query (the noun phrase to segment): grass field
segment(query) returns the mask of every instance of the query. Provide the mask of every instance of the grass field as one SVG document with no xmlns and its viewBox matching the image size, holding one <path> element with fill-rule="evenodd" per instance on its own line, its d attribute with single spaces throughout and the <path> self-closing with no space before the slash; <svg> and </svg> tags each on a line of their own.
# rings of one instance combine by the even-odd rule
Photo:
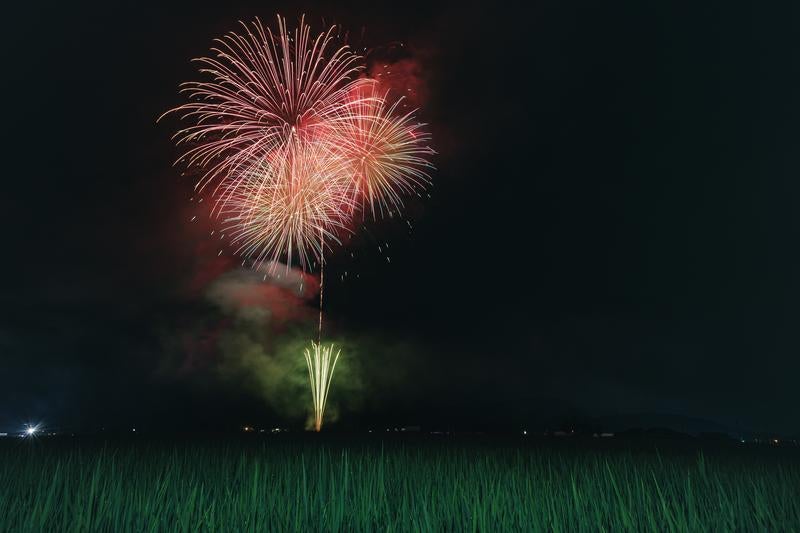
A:
<svg viewBox="0 0 800 533">
<path fill-rule="evenodd" d="M 80 439 L 30 441 L 12 438 L 0 443 L 0 531 L 598 531 L 800 531 L 800 463 L 795 450 L 719 448 L 713 451 L 682 448 L 666 451 L 650 447 L 544 444 L 527 441 L 473 442 L 443 437 L 388 441 L 359 441 L 270 438 L 206 442 L 87 442 Z"/>
</svg>

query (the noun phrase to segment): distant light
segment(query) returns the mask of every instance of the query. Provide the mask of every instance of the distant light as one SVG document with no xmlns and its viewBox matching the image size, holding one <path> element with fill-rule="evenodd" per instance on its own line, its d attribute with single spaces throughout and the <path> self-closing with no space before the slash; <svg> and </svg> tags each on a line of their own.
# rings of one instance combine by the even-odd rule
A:
<svg viewBox="0 0 800 533">
<path fill-rule="evenodd" d="M 527 435 L 527 430 L 523 430 L 522 433 L 523 435 Z"/>
<path fill-rule="evenodd" d="M 26 436 L 34 436 L 38 430 L 38 426 L 28 426 L 25 431 Z"/>
<path fill-rule="evenodd" d="M 132 432 L 136 432 L 136 428 L 132 428 Z"/>
</svg>

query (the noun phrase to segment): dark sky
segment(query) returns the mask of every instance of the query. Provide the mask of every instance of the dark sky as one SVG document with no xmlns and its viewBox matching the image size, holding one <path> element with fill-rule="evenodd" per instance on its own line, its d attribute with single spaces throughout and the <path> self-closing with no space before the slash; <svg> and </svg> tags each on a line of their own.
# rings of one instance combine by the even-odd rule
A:
<svg viewBox="0 0 800 533">
<path fill-rule="evenodd" d="M 366 368 L 391 368 L 396 380 L 365 371 L 361 405 L 341 418 L 351 423 L 518 424 L 571 412 L 596 416 L 646 412 L 702 417 L 731 426 L 796 433 L 800 430 L 800 339 L 797 334 L 800 256 L 798 149 L 800 138 L 800 18 L 797 11 L 728 2 L 697 3 L 534 2 L 527 8 L 428 2 L 299 3 L 133 4 L 33 5 L 6 13 L 4 218 L 0 331 L 0 430 L 31 419 L 62 427 L 175 423 L 236 424 L 281 416 L 248 388 L 164 370 L 191 338 L 219 326 L 202 291 L 223 270 L 207 234 L 213 223 L 190 200 L 193 182 L 171 166 L 178 153 L 169 139 L 178 121 L 154 122 L 163 111 L 180 103 L 177 84 L 196 77 L 188 59 L 205 54 L 213 38 L 256 15 L 270 22 L 278 11 L 293 20 L 304 12 L 317 29 L 323 19 L 344 24 L 371 46 L 403 41 L 419 66 L 427 95 L 421 117 L 432 125 L 437 169 L 430 200 L 411 204 L 412 234 L 393 221 L 376 224 L 331 260 L 331 272 L 350 272 L 349 281 L 330 282 L 326 304 L 331 329 L 341 336 L 368 340 Z M 389 241 L 391 263 L 375 248 Z"/>
</svg>

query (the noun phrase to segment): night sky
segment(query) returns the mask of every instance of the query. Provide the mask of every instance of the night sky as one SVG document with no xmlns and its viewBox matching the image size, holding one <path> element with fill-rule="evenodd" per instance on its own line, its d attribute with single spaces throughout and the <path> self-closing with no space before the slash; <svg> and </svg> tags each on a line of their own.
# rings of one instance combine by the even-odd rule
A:
<svg viewBox="0 0 800 533">
<path fill-rule="evenodd" d="M 213 334 L 232 322 L 209 302 L 209 286 L 237 266 L 209 235 L 214 223 L 193 196 L 193 180 L 171 165 L 179 153 L 169 138 L 180 123 L 174 117 L 155 123 L 161 113 L 183 102 L 177 84 L 197 77 L 189 59 L 205 54 L 214 38 L 257 15 L 270 24 L 277 12 L 294 22 L 303 12 L 319 31 L 325 23 L 341 23 L 366 47 L 402 42 L 413 66 L 424 120 L 430 123 L 437 155 L 431 198 L 408 205 L 414 231 L 397 219 L 376 223 L 332 257 L 325 301 L 328 332 L 360 346 L 361 388 L 339 419 L 343 426 L 406 424 L 461 428 L 520 427 L 559 417 L 656 413 L 703 418 L 727 427 L 800 433 L 799 247 L 800 45 L 798 12 L 722 2 L 691 5 L 537 1 L 527 8 L 418 2 L 302 3 L 131 4 L 35 5 L 6 12 L 3 245 L 0 273 L 0 430 L 39 419 L 56 428 L 129 427 L 234 427 L 243 423 L 296 423 L 249 383 L 221 372 Z M 313 299 L 287 313 L 314 314 Z M 376 247 L 389 241 L 391 262 Z"/>
</svg>

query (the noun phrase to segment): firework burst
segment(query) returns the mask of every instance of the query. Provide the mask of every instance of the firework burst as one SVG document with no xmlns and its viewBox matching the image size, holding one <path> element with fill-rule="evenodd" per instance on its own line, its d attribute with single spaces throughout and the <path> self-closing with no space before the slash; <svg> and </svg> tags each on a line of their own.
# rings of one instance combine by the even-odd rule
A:
<svg viewBox="0 0 800 533">
<path fill-rule="evenodd" d="M 429 172 L 433 167 L 429 160 L 435 152 L 429 145 L 430 136 L 425 130 L 425 125 L 415 120 L 414 111 L 403 113 L 397 111 L 403 99 L 398 99 L 389 105 L 389 93 L 378 94 L 378 84 L 374 82 L 353 89 L 349 97 L 348 113 L 337 118 L 332 124 L 338 131 L 334 150 L 349 162 L 352 179 L 352 202 L 365 210 L 369 210 L 374 218 L 387 213 L 403 211 L 403 196 L 422 193 L 431 183 Z"/>
<path fill-rule="evenodd" d="M 295 139 L 230 178 L 224 181 L 220 196 L 215 208 L 238 254 L 253 260 L 254 266 L 259 267 L 266 261 L 273 266 L 284 260 L 288 268 L 296 259 L 304 271 L 315 261 L 322 263 L 324 243 L 339 243 L 339 234 L 348 231 L 348 221 L 354 205 L 349 194 L 350 180 L 347 160 L 331 155 L 322 143 Z"/>
<path fill-rule="evenodd" d="M 191 101 L 172 110 L 195 124 L 176 132 L 175 139 L 179 144 L 188 146 L 181 160 L 190 166 L 198 166 L 206 170 L 197 185 L 199 191 L 217 179 L 239 174 L 276 149 L 280 150 L 294 136 L 312 136 L 316 128 L 347 112 L 351 101 L 346 97 L 366 81 L 356 77 L 363 68 L 363 59 L 345 46 L 335 47 L 335 26 L 312 39 L 310 26 L 302 19 L 294 31 L 289 31 L 284 18 L 278 17 L 277 35 L 256 19 L 251 24 L 241 23 L 244 34 L 232 32 L 215 41 L 216 45 L 212 50 L 217 56 L 194 59 L 210 80 L 183 83 L 181 90 Z"/>
</svg>

